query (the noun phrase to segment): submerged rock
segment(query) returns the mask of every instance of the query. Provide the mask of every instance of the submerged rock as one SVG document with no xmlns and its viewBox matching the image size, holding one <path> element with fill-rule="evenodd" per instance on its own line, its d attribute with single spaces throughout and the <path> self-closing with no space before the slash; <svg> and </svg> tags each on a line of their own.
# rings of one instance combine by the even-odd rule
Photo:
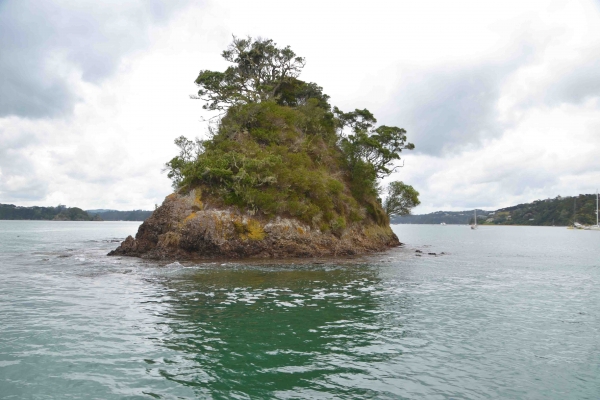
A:
<svg viewBox="0 0 600 400">
<path fill-rule="evenodd" d="M 135 238 L 128 236 L 117 249 L 111 251 L 108 255 L 134 256 L 151 259 L 174 260 L 187 260 L 207 258 L 280 258 L 355 255 L 384 250 L 401 244 L 389 226 L 380 226 L 373 223 L 366 224 L 356 223 L 335 234 L 315 229 L 295 219 L 280 217 L 268 218 L 244 214 L 234 208 L 213 207 L 201 201 L 199 191 L 193 190 L 186 195 L 174 193 L 168 196 L 160 207 L 140 226 Z"/>
</svg>

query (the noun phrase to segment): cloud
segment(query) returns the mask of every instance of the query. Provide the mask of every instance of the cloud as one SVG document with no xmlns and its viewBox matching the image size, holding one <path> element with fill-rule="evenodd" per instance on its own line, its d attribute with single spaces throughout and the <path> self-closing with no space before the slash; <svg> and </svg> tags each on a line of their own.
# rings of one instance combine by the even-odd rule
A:
<svg viewBox="0 0 600 400">
<path fill-rule="evenodd" d="M 20 121 L 17 117 L 6 120 L 0 120 L 0 156 L 0 198 L 7 202 L 17 201 L 38 201 L 44 199 L 48 192 L 49 187 L 48 183 L 41 175 L 39 170 L 30 158 L 34 151 L 38 138 L 34 131 L 28 130 L 31 126 L 27 121 Z"/>
<path fill-rule="evenodd" d="M 480 143 L 484 140 L 502 134 L 504 126 L 498 123 L 496 104 L 504 80 L 509 72 L 503 65 L 467 66 L 461 69 L 452 69 L 429 71 L 420 71 L 417 76 L 410 76 L 398 91 L 393 120 L 407 129 L 409 133 L 409 140 L 415 144 L 416 152 L 435 155 L 442 155 L 466 146 Z"/>
<path fill-rule="evenodd" d="M 79 81 L 97 84 L 115 73 L 123 56 L 148 46 L 153 27 L 167 21 L 172 14 L 186 3 L 182 1 L 164 2 L 156 0 L 119 2 L 115 1 L 63 1 L 6 0 L 0 3 L 0 94 L 0 117 L 12 115 L 35 118 L 51 117 L 71 112 L 75 103 L 80 100 Z"/>
</svg>

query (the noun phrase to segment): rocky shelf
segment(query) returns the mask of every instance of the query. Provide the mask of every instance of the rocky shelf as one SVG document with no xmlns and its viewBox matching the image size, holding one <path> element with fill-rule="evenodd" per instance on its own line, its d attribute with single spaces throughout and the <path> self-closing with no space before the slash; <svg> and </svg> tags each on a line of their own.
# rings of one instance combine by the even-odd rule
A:
<svg viewBox="0 0 600 400">
<path fill-rule="evenodd" d="M 388 249 L 401 244 L 389 226 L 381 226 L 373 223 L 367 224 L 353 224 L 340 233 L 322 232 L 292 218 L 278 217 L 268 218 L 245 214 L 234 208 L 213 207 L 203 203 L 199 189 L 185 194 L 174 193 L 168 196 L 163 203 L 140 227 L 134 239 L 131 235 L 116 249 L 108 254 L 140 257 L 149 259 L 166 260 L 186 260 L 220 258 L 238 259 L 243 258 L 286 258 L 309 257 L 331 257 L 366 254 Z"/>
</svg>

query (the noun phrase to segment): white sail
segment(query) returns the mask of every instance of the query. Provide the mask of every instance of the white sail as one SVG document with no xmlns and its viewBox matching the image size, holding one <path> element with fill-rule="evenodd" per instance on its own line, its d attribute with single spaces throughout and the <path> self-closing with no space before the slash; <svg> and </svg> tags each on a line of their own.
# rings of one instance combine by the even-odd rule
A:
<svg viewBox="0 0 600 400">
<path fill-rule="evenodd" d="M 476 208 L 474 211 L 474 223 L 475 224 L 471 225 L 471 229 L 477 229 L 477 219 Z"/>
<path fill-rule="evenodd" d="M 589 227 L 589 230 L 600 230 L 599 219 L 599 210 L 598 206 L 599 198 L 598 189 L 597 191 L 597 196 L 596 203 L 597 207 L 596 212 L 596 225 Z"/>
</svg>

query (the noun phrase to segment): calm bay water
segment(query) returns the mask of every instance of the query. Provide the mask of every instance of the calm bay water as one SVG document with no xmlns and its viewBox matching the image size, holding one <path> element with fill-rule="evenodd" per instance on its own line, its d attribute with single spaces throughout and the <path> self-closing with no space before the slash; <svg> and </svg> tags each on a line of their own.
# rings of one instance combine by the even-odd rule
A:
<svg viewBox="0 0 600 400">
<path fill-rule="evenodd" d="M 136 232 L 138 224 L 125 222 L 72 222 L 0 221 L 0 399 L 42 399 L 263 398 L 500 399 L 600 399 L 600 232 L 530 227 L 483 227 L 473 232 L 466 226 L 435 226 L 401 225 L 394 228 L 405 247 L 359 260 L 338 262 L 254 263 L 161 264 L 104 256 L 125 236 Z M 425 253 L 418 258 L 416 248 Z"/>
</svg>

